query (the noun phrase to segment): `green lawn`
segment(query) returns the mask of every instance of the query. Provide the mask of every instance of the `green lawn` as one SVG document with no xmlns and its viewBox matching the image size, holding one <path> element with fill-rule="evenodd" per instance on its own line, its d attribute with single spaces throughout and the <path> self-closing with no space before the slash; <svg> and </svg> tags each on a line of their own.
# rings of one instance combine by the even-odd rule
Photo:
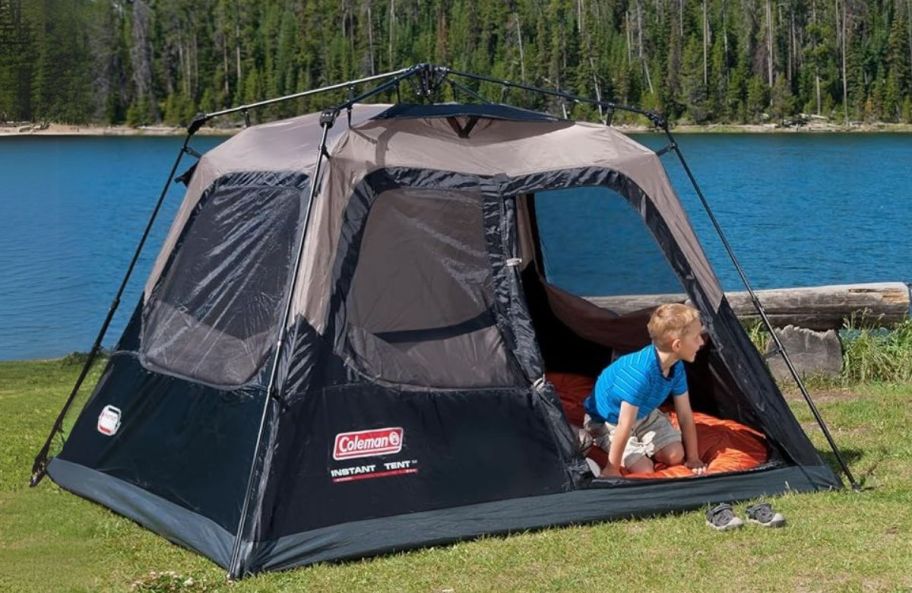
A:
<svg viewBox="0 0 912 593">
<path fill-rule="evenodd" d="M 259 576 L 236 583 L 226 583 L 224 571 L 201 557 L 176 546 L 101 507 L 60 490 L 47 478 L 34 490 L 27 486 L 32 461 L 80 369 L 76 365 L 47 361 L 0 364 L 0 592 L 192 591 L 261 592 L 298 591 L 423 591 L 564 591 L 577 593 L 628 589 L 641 592 L 818 591 L 912 591 L 912 385 L 865 385 L 847 390 L 817 391 L 817 403 L 865 490 L 778 497 L 772 502 L 790 521 L 784 529 L 770 531 L 750 525 L 737 532 L 717 533 L 706 527 L 701 512 L 549 530 L 478 540 L 344 564 L 326 564 Z M 820 450 L 827 448 L 802 400 L 791 404 Z"/>
</svg>

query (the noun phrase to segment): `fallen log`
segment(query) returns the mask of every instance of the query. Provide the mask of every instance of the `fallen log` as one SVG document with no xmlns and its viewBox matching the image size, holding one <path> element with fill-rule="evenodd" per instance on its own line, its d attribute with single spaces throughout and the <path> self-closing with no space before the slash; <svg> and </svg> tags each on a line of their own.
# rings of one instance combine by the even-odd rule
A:
<svg viewBox="0 0 912 593">
<path fill-rule="evenodd" d="M 910 287 L 901 282 L 876 283 L 762 290 L 754 291 L 772 324 L 776 327 L 791 325 L 819 331 L 842 328 L 848 319 L 856 325 L 877 326 L 889 326 L 907 319 L 910 313 Z M 658 295 L 638 295 L 585 297 L 592 303 L 621 314 L 669 302 L 686 302 L 686 294 L 662 294 Z M 746 322 L 759 321 L 760 317 L 750 299 L 750 295 L 746 292 L 727 292 L 726 297 L 738 317 Z"/>
</svg>

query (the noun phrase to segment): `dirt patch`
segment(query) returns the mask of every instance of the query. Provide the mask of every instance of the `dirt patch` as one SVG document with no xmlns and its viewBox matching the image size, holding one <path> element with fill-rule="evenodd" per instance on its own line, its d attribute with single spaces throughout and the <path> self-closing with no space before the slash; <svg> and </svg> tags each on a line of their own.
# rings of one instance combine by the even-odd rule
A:
<svg viewBox="0 0 912 593">
<path fill-rule="evenodd" d="M 858 393 L 846 388 L 833 388 L 827 389 L 813 390 L 809 391 L 811 398 L 815 404 L 825 404 L 835 402 L 843 402 L 852 401 L 862 396 Z M 790 389 L 782 392 L 787 402 L 803 402 L 804 398 L 798 389 Z"/>
</svg>

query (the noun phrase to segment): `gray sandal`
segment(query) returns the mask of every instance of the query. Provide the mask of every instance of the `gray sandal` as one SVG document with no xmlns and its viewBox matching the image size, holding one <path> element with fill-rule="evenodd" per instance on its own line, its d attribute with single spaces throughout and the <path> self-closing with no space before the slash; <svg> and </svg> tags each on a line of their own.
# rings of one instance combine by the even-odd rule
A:
<svg viewBox="0 0 912 593">
<path fill-rule="evenodd" d="M 774 511 L 769 503 L 759 503 L 746 509 L 747 518 L 748 522 L 760 525 L 766 527 L 770 527 L 774 528 L 781 527 L 785 524 L 785 519 L 783 515 Z"/>
<path fill-rule="evenodd" d="M 712 528 L 719 531 L 733 530 L 739 528 L 743 525 L 743 521 L 735 515 L 731 505 L 725 503 L 721 503 L 708 510 L 706 514 L 706 523 Z"/>
</svg>

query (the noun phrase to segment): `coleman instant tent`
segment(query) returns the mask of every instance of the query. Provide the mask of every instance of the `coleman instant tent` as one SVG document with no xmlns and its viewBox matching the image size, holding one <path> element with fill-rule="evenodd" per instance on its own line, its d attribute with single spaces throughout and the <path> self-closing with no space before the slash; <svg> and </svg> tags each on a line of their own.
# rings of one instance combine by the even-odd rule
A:
<svg viewBox="0 0 912 593">
<path fill-rule="evenodd" d="M 235 576 L 327 560 L 351 558 L 488 534 L 654 513 L 780 492 L 839 488 L 840 482 L 807 439 L 731 309 L 656 154 L 612 128 L 494 104 L 348 104 L 339 109 L 249 127 L 200 157 L 138 305 L 94 390 L 75 420 L 58 422 L 53 431 L 66 437 L 61 449 L 41 451 L 33 482 L 46 472 L 62 487 L 108 507 L 226 567 Z M 710 343 L 688 370 L 696 409 L 747 426 L 764 440 L 765 461 L 753 468 L 685 479 L 604 480 L 593 479 L 547 372 L 587 359 L 591 372 L 614 355 L 645 344 L 642 315 L 604 312 L 549 285 L 542 273 L 534 199 L 539 192 L 578 187 L 601 188 L 641 219 L 705 321 Z"/>
</svg>

